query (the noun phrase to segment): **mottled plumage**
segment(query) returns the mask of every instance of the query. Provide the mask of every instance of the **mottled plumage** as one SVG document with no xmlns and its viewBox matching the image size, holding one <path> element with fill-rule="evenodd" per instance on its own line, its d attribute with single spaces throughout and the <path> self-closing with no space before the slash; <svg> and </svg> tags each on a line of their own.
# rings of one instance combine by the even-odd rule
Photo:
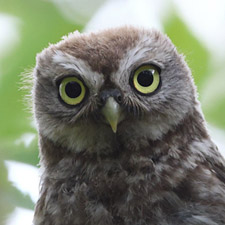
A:
<svg viewBox="0 0 225 225">
<path fill-rule="evenodd" d="M 37 63 L 33 73 L 34 77 L 33 97 L 35 117 L 38 125 L 40 153 L 42 173 L 40 198 L 35 208 L 34 225 L 197 225 L 225 225 L 225 162 L 208 135 L 190 70 L 184 60 L 169 39 L 158 31 L 129 27 L 121 27 L 88 34 L 73 33 L 60 42 L 45 49 L 37 56 Z M 148 89 L 148 94 L 143 92 Z"/>
</svg>

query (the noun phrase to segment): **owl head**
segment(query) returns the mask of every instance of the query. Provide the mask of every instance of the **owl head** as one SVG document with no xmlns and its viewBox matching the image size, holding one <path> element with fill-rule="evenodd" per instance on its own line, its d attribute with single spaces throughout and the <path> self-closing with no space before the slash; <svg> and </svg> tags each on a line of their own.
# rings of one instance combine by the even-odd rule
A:
<svg viewBox="0 0 225 225">
<path fill-rule="evenodd" d="M 132 145 L 140 146 L 149 140 L 157 140 L 180 123 L 187 114 L 191 113 L 196 105 L 196 94 L 190 71 L 185 62 L 183 56 L 179 54 L 169 38 L 158 31 L 132 27 L 120 27 L 92 33 L 82 34 L 76 31 L 58 43 L 50 46 L 37 55 L 37 62 L 34 72 L 34 83 L 33 92 L 35 117 L 37 122 L 40 135 L 71 151 L 79 152 L 84 151 L 91 152 L 95 151 L 104 152 L 110 151 L 119 143 L 132 148 Z"/>
</svg>

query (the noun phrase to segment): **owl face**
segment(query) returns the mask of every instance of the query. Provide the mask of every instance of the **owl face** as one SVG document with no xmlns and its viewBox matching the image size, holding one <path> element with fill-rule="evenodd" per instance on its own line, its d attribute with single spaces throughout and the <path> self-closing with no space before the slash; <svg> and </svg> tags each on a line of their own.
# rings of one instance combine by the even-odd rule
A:
<svg viewBox="0 0 225 225">
<path fill-rule="evenodd" d="M 107 152 L 113 150 L 119 143 L 129 147 L 134 143 L 140 147 L 145 144 L 146 140 L 154 140 L 159 139 L 182 120 L 188 112 L 192 111 L 195 101 L 195 90 L 189 69 L 184 61 L 168 38 L 157 31 L 140 29 L 132 27 L 122 27 L 89 34 L 80 34 L 76 32 L 70 35 L 56 45 L 51 45 L 37 56 L 37 64 L 34 71 L 34 109 L 40 135 L 47 137 L 62 146 L 74 151 L 102 151 Z"/>
</svg>

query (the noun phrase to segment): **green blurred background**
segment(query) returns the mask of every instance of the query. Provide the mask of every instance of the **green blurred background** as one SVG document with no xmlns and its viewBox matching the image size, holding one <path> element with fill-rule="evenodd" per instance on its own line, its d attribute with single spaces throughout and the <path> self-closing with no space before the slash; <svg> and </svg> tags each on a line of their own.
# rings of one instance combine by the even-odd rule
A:
<svg viewBox="0 0 225 225">
<path fill-rule="evenodd" d="M 93 18 L 95 23 L 97 14 L 105 10 L 106 1 L 102 0 L 84 1 L 65 1 L 29 0 L 0 0 L 0 225 L 22 224 L 26 224 L 25 217 L 17 215 L 24 210 L 25 214 L 30 220 L 36 199 L 27 189 L 34 183 L 32 179 L 32 170 L 38 167 L 38 155 L 37 136 L 35 127 L 29 107 L 32 104 L 24 97 L 30 92 L 22 89 L 21 74 L 32 69 L 35 64 L 35 55 L 50 44 L 58 42 L 62 36 L 76 30 L 82 31 Z M 166 4 L 167 9 L 159 22 L 161 28 L 172 40 L 180 52 L 186 54 L 186 59 L 193 72 L 194 79 L 199 91 L 199 98 L 202 103 L 203 110 L 206 118 L 212 128 L 213 133 L 218 134 L 217 139 L 223 139 L 225 125 L 225 58 L 220 49 L 217 50 L 207 45 L 192 29 L 182 17 L 180 10 L 182 9 L 176 6 L 176 1 L 163 1 L 163 6 Z M 153 4 L 154 1 L 146 1 L 136 1 L 136 4 Z M 218 34 L 215 33 L 215 43 L 216 38 L 225 27 L 221 26 L 218 29 Z M 20 180 L 27 183 L 27 187 L 20 186 Z M 225 24 L 225 16 L 217 20 L 223 20 L 219 24 Z M 121 13 L 116 11 L 112 7 L 112 14 Z M 208 25 L 203 18 L 202 26 Z M 12 222 L 17 217 L 22 221 Z M 110 0 L 107 8 L 113 3 Z M 27 175 L 27 171 L 31 172 L 30 176 Z M 198 20 L 202 20 L 201 14 Z M 151 26 L 151 20 L 148 25 Z M 207 2 L 211 1 L 205 1 L 204 6 Z"/>
</svg>

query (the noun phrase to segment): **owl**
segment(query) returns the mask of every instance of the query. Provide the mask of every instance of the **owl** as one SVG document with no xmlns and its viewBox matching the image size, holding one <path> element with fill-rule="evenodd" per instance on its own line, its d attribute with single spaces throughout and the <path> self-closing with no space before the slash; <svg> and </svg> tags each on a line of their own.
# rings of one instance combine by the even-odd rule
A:
<svg viewBox="0 0 225 225">
<path fill-rule="evenodd" d="M 225 225 L 225 161 L 214 144 L 210 139 L 197 97 L 196 90 L 191 73 L 182 55 L 180 55 L 168 37 L 158 31 L 130 26 L 123 26 L 90 33 L 73 32 L 58 43 L 51 45 L 37 55 L 37 62 L 33 72 L 33 102 L 35 118 L 38 126 L 41 170 L 42 171 L 40 197 L 35 208 L 34 225 Z"/>
</svg>

